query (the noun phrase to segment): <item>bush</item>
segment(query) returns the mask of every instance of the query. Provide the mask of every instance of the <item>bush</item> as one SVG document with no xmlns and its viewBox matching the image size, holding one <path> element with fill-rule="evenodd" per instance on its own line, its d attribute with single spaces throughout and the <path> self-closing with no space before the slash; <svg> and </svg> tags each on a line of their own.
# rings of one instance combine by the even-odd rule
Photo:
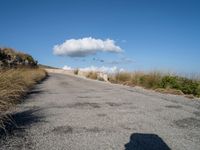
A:
<svg viewBox="0 0 200 150">
<path fill-rule="evenodd" d="M 178 82 L 179 78 L 175 76 L 165 75 L 167 76 L 162 77 L 162 79 L 160 85 L 161 88 L 175 88 L 180 89 L 180 83 Z"/>
<path fill-rule="evenodd" d="M 200 82 L 196 90 L 196 93 L 199 98 L 200 96 Z"/>
<path fill-rule="evenodd" d="M 26 61 L 27 59 L 29 63 L 34 63 L 35 62 L 32 56 L 28 55 L 26 55 Z"/>
<path fill-rule="evenodd" d="M 97 73 L 92 71 L 91 72 L 90 71 L 86 77 L 91 79 L 95 79 L 95 81 L 98 77 Z"/>
<path fill-rule="evenodd" d="M 75 69 L 74 72 L 75 75 L 78 75 L 79 69 Z"/>
<path fill-rule="evenodd" d="M 196 96 L 200 96 L 199 93 L 199 89 L 200 83 L 194 80 L 190 80 L 190 79 L 183 78 L 181 82 L 181 84 L 180 89 L 184 92 L 182 93 L 188 94 L 192 94 Z"/>
</svg>

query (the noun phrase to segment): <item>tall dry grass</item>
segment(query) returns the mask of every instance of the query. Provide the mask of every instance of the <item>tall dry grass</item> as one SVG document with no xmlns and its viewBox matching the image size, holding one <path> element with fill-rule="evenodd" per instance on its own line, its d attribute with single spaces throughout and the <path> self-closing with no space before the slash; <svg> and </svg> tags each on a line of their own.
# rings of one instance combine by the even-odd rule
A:
<svg viewBox="0 0 200 150">
<path fill-rule="evenodd" d="M 132 72 L 134 73 L 126 72 L 121 72 L 119 73 L 113 74 L 109 77 L 109 81 L 113 83 L 123 84 L 133 86 L 140 86 L 148 89 L 152 89 L 158 91 L 158 92 L 176 94 L 183 94 L 192 95 L 198 97 L 200 97 L 200 80 L 196 79 L 192 79 L 184 77 L 179 76 L 174 74 L 170 74 L 158 72 L 151 72 L 147 73 L 141 72 Z"/>
<path fill-rule="evenodd" d="M 37 68 L 33 69 L 23 68 L 25 69 L 20 69 L 2 70 L 0 72 L 0 127 L 4 126 L 3 125 L 3 118 L 5 111 L 16 104 L 26 95 L 28 90 L 31 88 L 38 82 L 45 78 L 47 75 L 46 71 L 42 70 L 44 69 Z"/>
<path fill-rule="evenodd" d="M 87 76 L 85 77 L 96 80 L 98 77 L 98 76 L 97 72 L 91 71 L 87 74 Z"/>
</svg>

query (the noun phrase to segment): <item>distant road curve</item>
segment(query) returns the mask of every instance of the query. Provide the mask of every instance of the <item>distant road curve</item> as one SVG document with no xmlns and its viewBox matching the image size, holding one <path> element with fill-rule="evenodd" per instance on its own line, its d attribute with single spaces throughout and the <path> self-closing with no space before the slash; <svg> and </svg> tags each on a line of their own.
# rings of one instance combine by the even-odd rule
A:
<svg viewBox="0 0 200 150">
<path fill-rule="evenodd" d="M 1 136 L 0 143 L 0 149 L 9 150 L 35 149 L 40 150 L 124 150 L 139 149 L 144 150 L 148 149 L 153 150 L 157 149 L 196 150 L 200 149 L 200 101 L 187 99 L 181 96 L 165 95 L 137 88 L 118 85 L 86 79 L 69 75 L 50 73 L 50 77 L 41 84 L 38 85 L 34 90 L 30 92 L 30 96 L 22 104 L 18 105 L 12 116 L 18 126 L 9 125 L 10 131 L 7 136 Z"/>
</svg>

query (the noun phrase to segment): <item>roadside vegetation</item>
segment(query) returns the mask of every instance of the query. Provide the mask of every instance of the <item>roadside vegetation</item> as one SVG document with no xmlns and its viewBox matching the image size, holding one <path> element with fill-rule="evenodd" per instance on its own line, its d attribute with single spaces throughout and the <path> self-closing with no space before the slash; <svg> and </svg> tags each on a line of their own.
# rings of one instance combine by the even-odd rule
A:
<svg viewBox="0 0 200 150">
<path fill-rule="evenodd" d="M 87 76 L 85 77 L 96 80 L 98 79 L 98 75 L 97 72 L 91 71 L 87 74 Z"/>
<path fill-rule="evenodd" d="M 105 81 L 103 77 L 100 76 L 100 72 L 92 71 L 88 71 L 90 72 L 83 72 L 81 73 L 82 75 L 83 76 L 90 79 L 102 81 Z M 75 69 L 74 71 L 74 75 L 79 75 L 80 72 L 82 72 L 78 69 Z"/>
<path fill-rule="evenodd" d="M 119 84 L 123 84 L 131 86 L 139 86 L 143 87 L 147 89 L 152 89 L 159 92 L 164 93 L 176 94 L 180 95 L 184 94 L 188 96 L 186 97 L 192 98 L 193 96 L 198 97 L 200 97 L 200 80 L 196 79 L 191 79 L 184 77 L 179 76 L 170 74 L 165 74 L 157 72 L 152 72 L 148 73 L 138 72 L 131 73 L 125 72 L 120 72 L 122 73 L 118 73 L 111 75 L 110 74 L 109 80 L 110 82 Z"/>
<path fill-rule="evenodd" d="M 75 75 L 78 75 L 79 71 L 79 69 L 75 69 L 74 72 Z"/>
<path fill-rule="evenodd" d="M 189 78 L 174 74 L 158 72 L 117 72 L 119 73 L 109 74 L 108 77 L 108 81 L 112 83 L 119 84 L 121 84 L 131 86 L 138 86 L 143 87 L 147 89 L 151 89 L 157 92 L 164 93 L 179 95 L 184 95 L 189 98 L 200 97 L 200 78 L 196 76 L 193 77 L 195 78 Z M 98 72 L 92 71 L 88 71 L 90 72 L 85 72 L 87 78 L 93 79 L 96 80 L 105 81 L 104 79 L 99 77 Z M 74 69 L 74 74 L 77 75 L 79 71 L 77 68 L 75 71 Z"/>
<path fill-rule="evenodd" d="M 6 115 L 6 111 L 17 104 L 18 103 L 25 97 L 30 89 L 37 83 L 43 80 L 47 75 L 46 71 L 38 67 L 36 62 L 32 57 L 32 56 L 26 54 L 20 53 L 20 56 L 18 55 L 19 53 L 11 49 L 8 50 L 10 51 L 3 51 L 3 49 L 0 49 L 1 58 L 0 60 L 1 64 L 0 71 L 0 128 L 4 128 L 4 124 L 7 119 Z"/>
</svg>

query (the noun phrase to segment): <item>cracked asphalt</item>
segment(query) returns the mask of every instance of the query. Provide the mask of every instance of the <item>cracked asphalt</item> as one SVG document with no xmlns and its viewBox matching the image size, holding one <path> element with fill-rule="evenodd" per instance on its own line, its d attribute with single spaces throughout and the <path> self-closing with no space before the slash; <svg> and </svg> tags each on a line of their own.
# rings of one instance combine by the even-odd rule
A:
<svg viewBox="0 0 200 150">
<path fill-rule="evenodd" d="M 25 150 L 29 149 L 40 150 L 127 150 L 153 150 L 160 149 L 165 150 L 169 149 L 182 150 L 196 150 L 200 149 L 200 100 L 196 99 L 193 100 L 182 97 L 184 96 L 167 95 L 161 94 L 135 87 L 130 87 L 101 82 L 68 75 L 54 74 L 51 73 L 49 78 L 37 86 L 30 92 L 28 97 L 21 104 L 17 105 L 16 109 L 11 111 L 11 121 L 7 123 L 7 133 L 1 132 L 0 141 L 0 150 Z"/>
</svg>

